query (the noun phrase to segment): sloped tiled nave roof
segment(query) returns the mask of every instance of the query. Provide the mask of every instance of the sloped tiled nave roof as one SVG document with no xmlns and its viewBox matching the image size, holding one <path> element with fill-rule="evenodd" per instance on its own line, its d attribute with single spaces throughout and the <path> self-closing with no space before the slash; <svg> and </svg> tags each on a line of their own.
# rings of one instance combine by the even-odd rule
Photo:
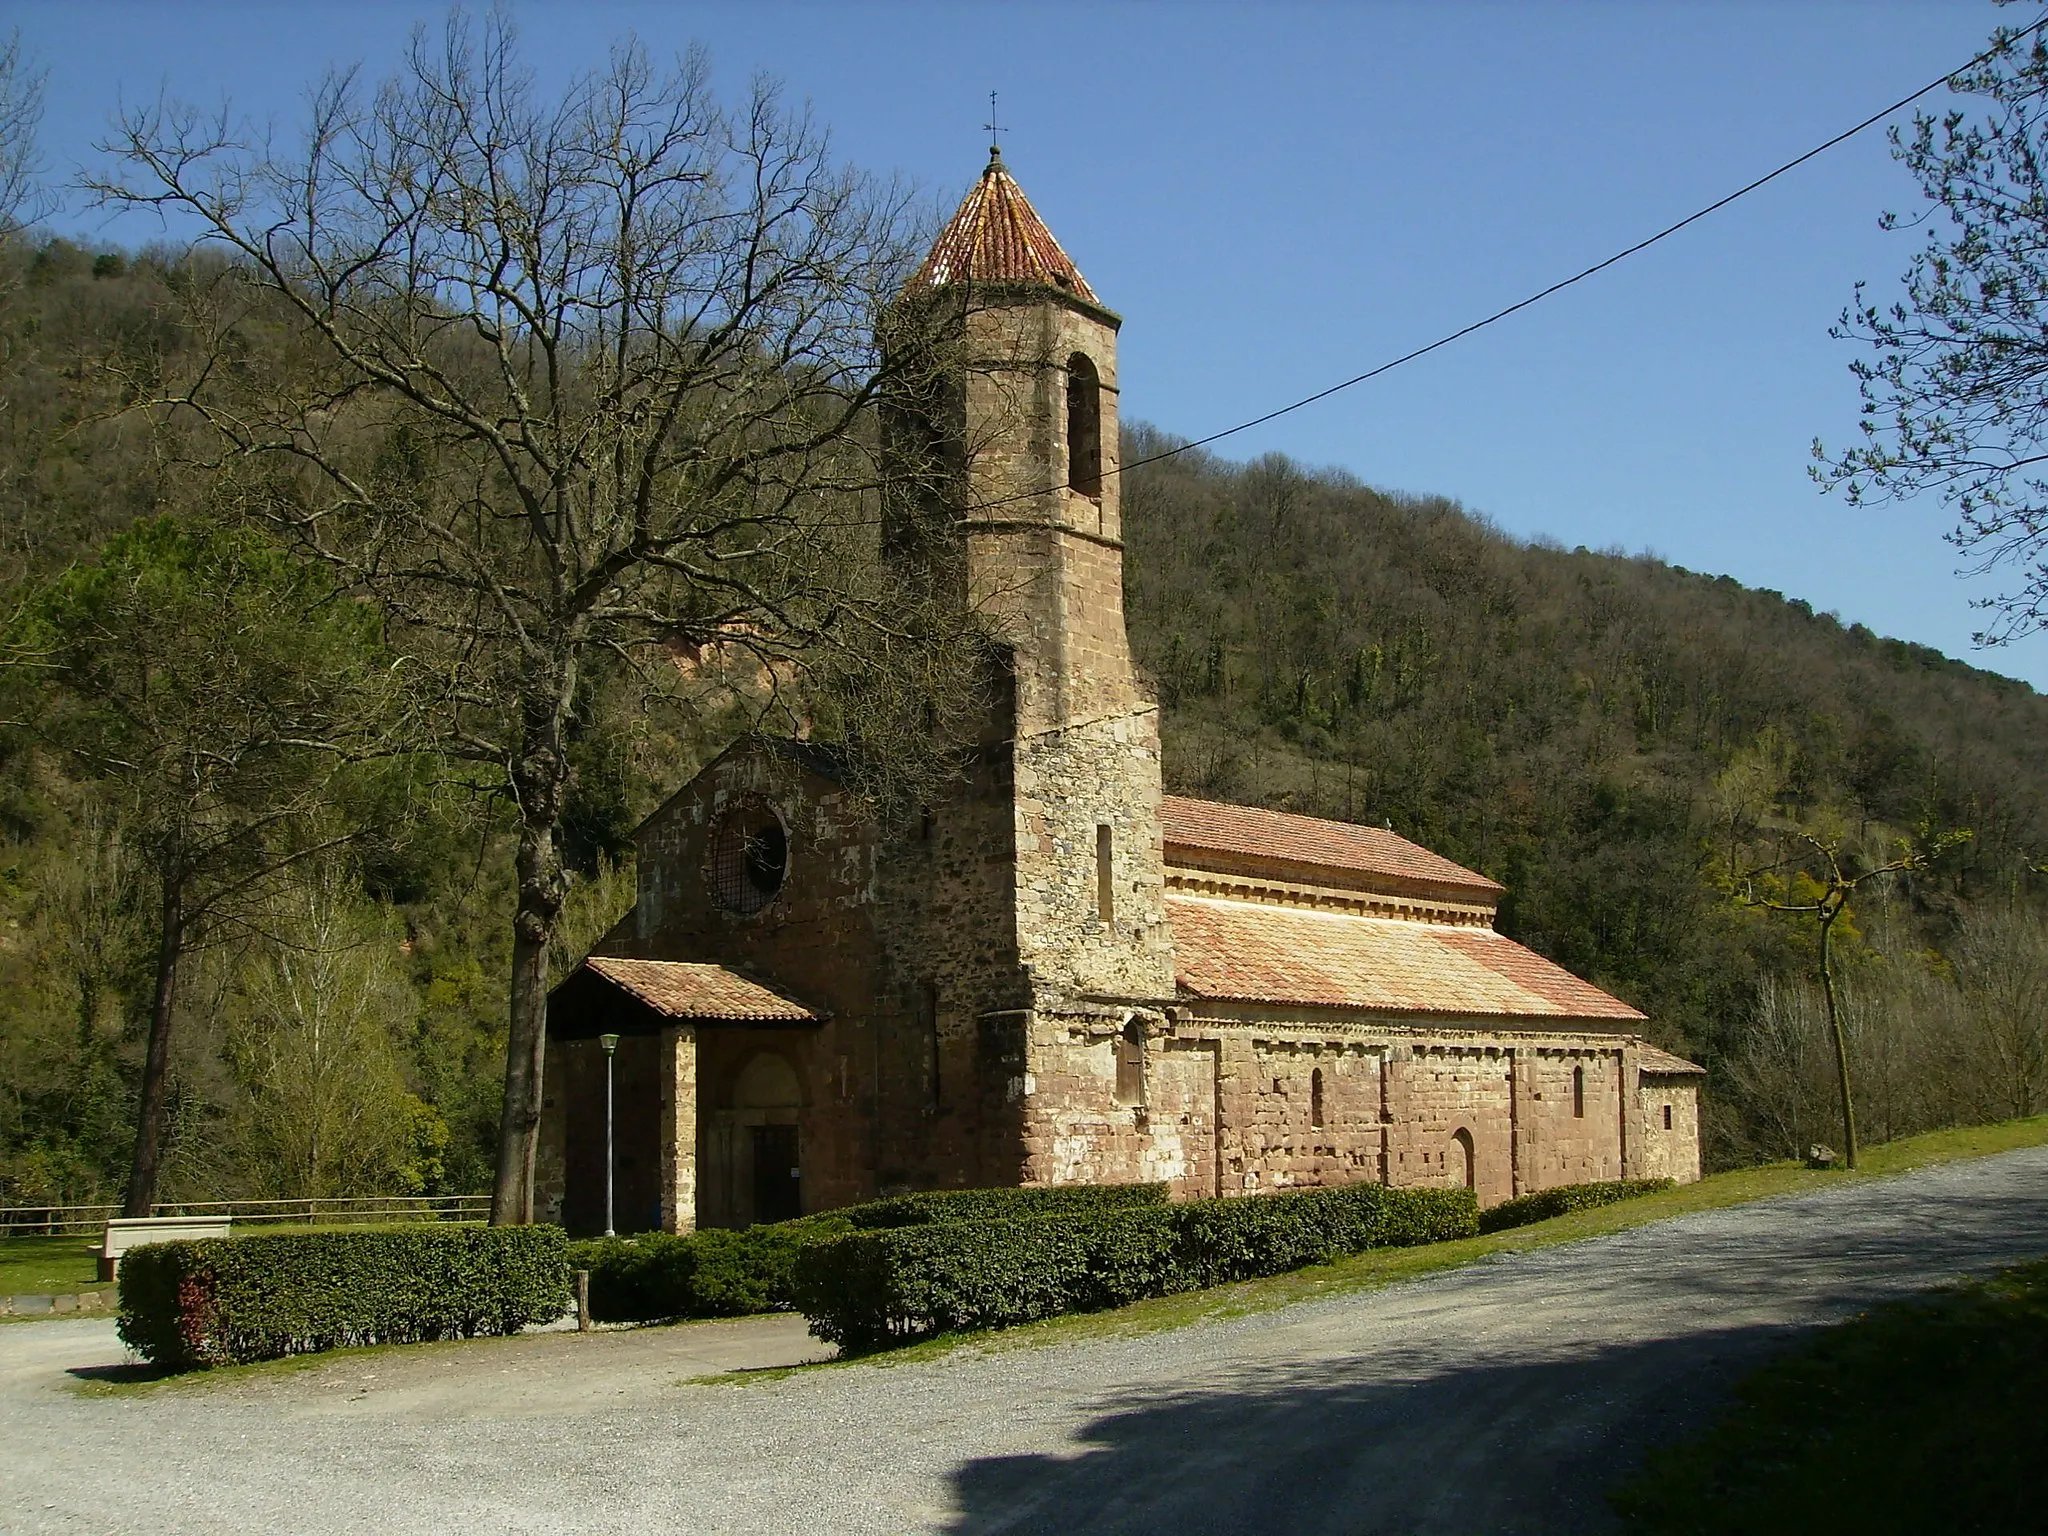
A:
<svg viewBox="0 0 2048 1536">
<path fill-rule="evenodd" d="M 1643 1014 L 1488 927 L 1442 925 L 1272 905 L 1169 894 L 1166 900 L 1180 986 L 1194 996 L 1219 1000 L 1337 1007 L 1386 1012 L 1525 1019 L 1641 1021 Z"/>
<path fill-rule="evenodd" d="M 1444 887 L 1461 888 L 1485 899 L 1497 898 L 1505 890 L 1499 883 L 1444 858 L 1388 830 L 1252 807 L 1166 795 L 1161 801 L 1161 822 L 1169 865 L 1176 846 L 1298 865 L 1353 871 Z"/>
</svg>

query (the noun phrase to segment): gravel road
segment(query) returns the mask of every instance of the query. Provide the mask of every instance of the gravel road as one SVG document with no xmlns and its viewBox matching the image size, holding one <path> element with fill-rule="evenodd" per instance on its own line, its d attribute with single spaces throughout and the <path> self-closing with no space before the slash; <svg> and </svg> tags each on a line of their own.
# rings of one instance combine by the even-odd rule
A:
<svg viewBox="0 0 2048 1536">
<path fill-rule="evenodd" d="M 798 1358 L 807 1347 L 789 1318 L 598 1336 L 560 1334 L 340 1358 L 299 1373 L 102 1396 L 80 1382 L 121 1357 L 104 1322 L 41 1322 L 0 1326 L 0 1528 L 10 1531 L 766 1532 L 1365 1533 L 1592 1532 L 1612 1527 L 1601 1493 L 1651 1443 L 1699 1425 L 1736 1374 L 1797 1333 L 1882 1298 L 2048 1252 L 2048 1147 L 1643 1227 L 1607 1238 L 1526 1253 L 1382 1290 L 1154 1336 L 841 1368 L 736 1386 L 681 1383 L 739 1359 Z"/>
</svg>

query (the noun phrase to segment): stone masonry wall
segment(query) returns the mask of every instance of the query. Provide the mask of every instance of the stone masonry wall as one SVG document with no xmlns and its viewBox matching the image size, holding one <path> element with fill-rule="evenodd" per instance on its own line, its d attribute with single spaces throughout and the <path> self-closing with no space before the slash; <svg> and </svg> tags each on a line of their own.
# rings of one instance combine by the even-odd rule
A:
<svg viewBox="0 0 2048 1536">
<path fill-rule="evenodd" d="M 1016 928 L 1019 956 L 1045 1000 L 1084 996 L 1131 999 L 1161 1007 L 1175 995 L 1171 939 L 1164 912 L 1164 868 L 1158 816 L 1161 783 L 1156 713 L 1148 709 L 1049 732 L 1018 743 L 1015 770 Z M 1103 827 L 1109 828 L 1110 898 L 1106 914 L 1100 899 L 1099 852 Z"/>
<path fill-rule="evenodd" d="M 1222 1138 L 1219 1193 L 1229 1194 L 1381 1180 L 1386 1137 L 1382 1117 L 1385 1048 L 1359 1041 L 1263 1039 L 1254 1034 L 1220 1041 Z M 1316 1074 L 1321 1073 L 1321 1124 L 1316 1124 Z"/>
<path fill-rule="evenodd" d="M 1169 1181 L 1177 1199 L 1365 1181 L 1453 1188 L 1469 1178 L 1483 1205 L 1554 1185 L 1620 1177 L 1624 1037 L 1470 1029 L 1449 1037 L 1426 1029 L 1320 1024 L 1276 1012 L 1273 1018 L 1197 1019 L 1183 1012 L 1148 1026 L 1146 1100 L 1141 1107 L 1117 1102 L 1117 1040 L 1118 1011 L 1105 1008 L 1093 1020 L 1042 1012 L 1034 1022 L 1026 1117 L 1026 1182 L 1094 1182 L 1143 1178 Z M 1680 1106 L 1665 1144 L 1678 1153 L 1692 1144 Z M 1570 1070 L 1585 1069 L 1584 1115 L 1574 1113 Z M 1631 1125 L 1634 1145 L 1655 1148 L 1645 1132 Z M 1631 1162 L 1629 1176 L 1654 1176 L 1650 1165 Z M 1661 1124 L 1661 1100 L 1650 1114 Z"/>
<path fill-rule="evenodd" d="M 1470 1182 L 1483 1204 L 1497 1203 L 1515 1193 L 1515 1127 L 1511 1053 L 1495 1042 L 1478 1039 L 1450 1043 L 1432 1042 L 1396 1047 L 1389 1053 L 1386 1112 L 1389 1118 L 1387 1182 L 1396 1186 L 1454 1187 L 1468 1183 L 1463 1137 L 1470 1141 Z"/>
<path fill-rule="evenodd" d="M 1165 1182 L 1177 1199 L 1209 1194 L 1214 1102 L 1212 1065 L 1206 1053 L 1174 1049 L 1158 1015 L 1137 1017 L 1145 1031 L 1142 1098 L 1129 1104 L 1118 1100 L 1117 1052 L 1128 1015 L 1111 1010 L 1094 1016 L 1042 1013 L 1032 1020 L 1032 1069 L 1028 1081 L 1024 1182 L 1037 1184 Z"/>
<path fill-rule="evenodd" d="M 1616 1043 L 1590 1041 L 1586 1047 L 1544 1047 L 1522 1053 L 1518 1112 L 1522 1142 L 1522 1176 L 1529 1189 L 1622 1178 L 1622 1054 Z M 1583 1115 L 1574 1090 L 1574 1072 L 1583 1072 Z"/>
<path fill-rule="evenodd" d="M 1637 1097 L 1641 1115 L 1632 1146 L 1630 1176 L 1648 1178 L 1669 1177 L 1680 1183 L 1694 1182 L 1701 1176 L 1699 1106 L 1699 1091 L 1695 1077 L 1655 1077 L 1643 1075 Z M 1667 1129 L 1663 1117 L 1669 1108 L 1670 1124 Z"/>
</svg>

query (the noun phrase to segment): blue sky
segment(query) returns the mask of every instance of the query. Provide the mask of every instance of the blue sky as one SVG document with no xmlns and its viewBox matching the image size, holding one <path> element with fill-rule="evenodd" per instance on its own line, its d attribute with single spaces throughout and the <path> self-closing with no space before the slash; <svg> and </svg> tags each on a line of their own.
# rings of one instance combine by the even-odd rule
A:
<svg viewBox="0 0 2048 1536">
<path fill-rule="evenodd" d="M 949 207 L 983 163 L 988 90 L 1000 90 L 1006 160 L 1097 291 L 1125 316 L 1120 377 L 1126 413 L 1198 437 L 1349 376 L 1535 290 L 1690 212 L 1969 58 L 1996 23 L 2034 17 L 1971 0 L 1857 3 L 1184 4 L 756 4 L 512 6 L 544 78 L 594 64 L 628 30 L 662 51 L 701 39 L 729 86 L 765 70 L 813 105 L 847 159 L 907 178 Z M 1233 458 L 1278 451 L 1393 489 L 1449 495 L 1516 534 L 1640 552 L 1807 598 L 1817 607 L 2048 687 L 2048 636 L 1972 654 L 1970 598 L 1993 591 L 1998 578 L 1961 579 L 1937 502 L 1851 511 L 1807 478 L 1810 441 L 1847 442 L 1857 414 L 1848 347 L 1825 334 L 1860 277 L 1889 294 L 1916 238 L 1877 229 L 1881 211 L 1915 207 L 1916 193 L 1876 129 L 1644 255 L 1453 348 L 1220 446 Z M 44 147 L 58 171 L 87 162 L 116 104 L 171 93 L 289 125 L 330 61 L 388 68 L 415 20 L 439 21 L 437 4 L 124 4 L 0 5 L 51 73 Z M 59 223 L 133 244 L 155 231 L 71 212 Z"/>
</svg>

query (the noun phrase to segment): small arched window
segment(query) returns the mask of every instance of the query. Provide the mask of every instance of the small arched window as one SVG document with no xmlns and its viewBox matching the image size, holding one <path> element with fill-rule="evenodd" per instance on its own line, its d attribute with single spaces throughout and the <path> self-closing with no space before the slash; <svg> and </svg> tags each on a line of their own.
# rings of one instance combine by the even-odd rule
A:
<svg viewBox="0 0 2048 1536">
<path fill-rule="evenodd" d="M 1102 492 L 1101 393 L 1099 376 L 1092 362 L 1084 354 L 1076 353 L 1069 358 L 1067 369 L 1066 431 L 1069 466 L 1069 485 L 1072 490 L 1094 499 L 1100 499 Z"/>
<path fill-rule="evenodd" d="M 1146 1038 L 1143 1024 L 1135 1018 L 1127 1022 L 1116 1041 L 1116 1098 L 1119 1105 L 1130 1107 L 1141 1107 L 1145 1104 L 1146 1086 Z"/>
<path fill-rule="evenodd" d="M 1096 875 L 1098 920 L 1104 924 L 1111 924 L 1114 920 L 1114 869 L 1112 828 L 1107 824 L 1098 824 L 1096 830 Z"/>
<path fill-rule="evenodd" d="M 1573 1112 L 1575 1117 L 1583 1118 L 1585 1113 L 1585 1071 L 1582 1065 L 1573 1068 Z"/>
<path fill-rule="evenodd" d="M 1474 1142 L 1469 1130 L 1460 1128 L 1452 1138 L 1461 1160 L 1464 1187 L 1476 1190 L 1476 1156 Z"/>
<path fill-rule="evenodd" d="M 1311 1080 L 1311 1123 L 1313 1127 L 1322 1128 L 1325 1121 L 1324 1077 L 1321 1068 L 1313 1069 Z"/>
</svg>

